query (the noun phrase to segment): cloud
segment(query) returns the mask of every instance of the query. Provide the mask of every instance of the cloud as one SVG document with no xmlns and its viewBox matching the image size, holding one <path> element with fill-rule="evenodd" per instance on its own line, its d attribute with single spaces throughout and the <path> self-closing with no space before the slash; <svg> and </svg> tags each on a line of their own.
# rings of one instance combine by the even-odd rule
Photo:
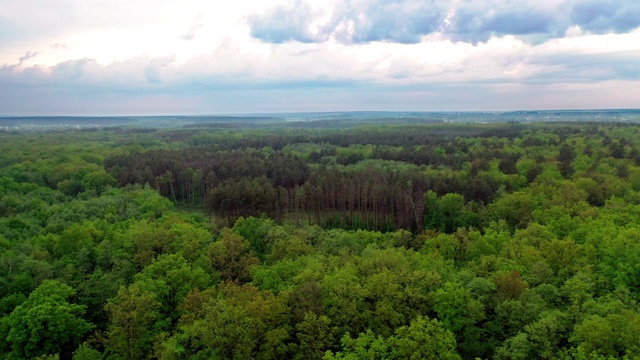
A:
<svg viewBox="0 0 640 360">
<path fill-rule="evenodd" d="M 264 14 L 260 15 L 255 13 L 248 16 L 247 21 L 250 27 L 252 36 L 263 41 L 277 44 L 289 41 L 295 41 L 307 43 L 327 40 L 322 32 L 313 33 L 309 28 L 314 19 L 323 15 L 321 11 L 301 0 L 296 0 L 293 4 L 283 5 L 273 7 Z"/>
<path fill-rule="evenodd" d="M 317 10 L 305 1 L 298 0 L 292 5 L 278 5 L 261 14 L 252 14 L 247 20 L 253 37 L 262 41 L 272 43 L 281 43 L 289 41 L 310 42 L 324 42 L 332 39 L 344 43 L 363 43 L 379 41 L 402 43 L 418 43 L 426 36 L 435 35 L 456 41 L 475 42 L 485 42 L 493 36 L 505 36 L 512 35 L 530 39 L 545 39 L 563 37 L 567 30 L 576 26 L 593 34 L 624 33 L 640 27 L 640 3 L 627 0 L 614 0 L 605 2 L 597 0 L 555 0 L 540 2 L 521 0 L 488 0 L 482 1 L 462 0 L 455 2 L 440 0 L 359 0 L 336 1 L 327 13 Z"/>
<path fill-rule="evenodd" d="M 175 61 L 174 55 L 169 57 L 163 57 L 151 59 L 145 67 L 144 71 L 145 77 L 149 83 L 161 83 L 162 81 L 161 73 L 163 69 L 168 66 Z"/>
<path fill-rule="evenodd" d="M 69 48 L 67 45 L 60 43 L 56 43 L 58 42 L 51 44 L 50 47 L 57 50 L 65 50 Z"/>
<path fill-rule="evenodd" d="M 27 53 L 19 58 L 19 62 L 18 66 L 22 65 L 24 62 L 38 55 L 38 52 L 36 52 L 28 51 Z"/>
<path fill-rule="evenodd" d="M 606 33 L 610 32 L 621 33 L 632 30 L 640 26 L 640 3 L 636 1 L 616 0 L 610 0 L 605 2 L 594 0 L 576 1 L 571 10 L 570 16 L 573 24 L 577 25 L 586 30 L 596 33 Z"/>
<path fill-rule="evenodd" d="M 0 68 L 0 82 L 18 84 L 35 88 L 55 88 L 57 92 L 85 92 L 127 94 L 173 94 L 177 96 L 193 96 L 199 92 L 236 91 L 268 91 L 273 88 L 282 91 L 337 89 L 351 89 L 355 91 L 378 88 L 436 87 L 454 84 L 484 84 L 513 83 L 528 84 L 593 83 L 618 80 L 640 80 L 640 45 L 625 52 L 617 48 L 595 51 L 584 46 L 593 44 L 638 42 L 639 35 L 591 36 L 547 42 L 540 45 L 529 44 L 514 37 L 493 38 L 488 41 L 474 45 L 462 42 L 438 41 L 407 45 L 388 42 L 373 42 L 356 46 L 327 43 L 291 43 L 273 46 L 257 43 L 257 48 L 248 49 L 231 40 L 219 46 L 215 51 L 181 61 L 175 56 L 140 56 L 104 64 L 90 58 L 65 61 L 54 66 L 10 67 Z"/>
<path fill-rule="evenodd" d="M 420 41 L 421 36 L 439 31 L 446 16 L 446 7 L 436 1 L 404 0 L 406 1 L 348 1 L 336 7 L 332 20 L 325 29 L 331 32 L 337 39 L 348 42 L 355 42 L 388 41 L 402 43 L 416 43 Z"/>
<path fill-rule="evenodd" d="M 42 31 L 44 37 L 15 47 L 4 44 L 0 57 L 0 108 L 4 112 L 58 111 L 108 113 L 110 106 L 124 113 L 175 111 L 184 113 L 230 111 L 293 111 L 379 109 L 412 110 L 542 108 L 572 106 L 614 107 L 618 104 L 638 107 L 633 91 L 640 79 L 640 31 L 636 30 L 638 22 L 637 6 L 627 1 L 611 0 L 603 4 L 587 0 L 547 0 L 543 1 L 503 0 L 363 0 L 281 1 L 282 5 L 264 4 L 244 7 L 231 14 L 214 7 L 202 10 L 202 17 L 192 18 L 200 9 L 194 6 L 175 16 L 177 6 L 162 11 L 168 22 L 130 24 L 128 20 L 110 20 L 89 29 L 83 26 L 49 36 L 48 27 Z M 607 91 L 595 96 L 599 84 Z M 83 10 L 77 9 L 75 18 L 82 19 Z"/>
<path fill-rule="evenodd" d="M 451 18 L 450 25 L 446 25 L 444 35 L 456 41 L 463 41 L 475 43 L 480 42 L 485 42 L 493 36 L 503 36 L 512 35 L 517 36 L 540 35 L 547 37 L 555 36 L 559 33 L 564 33 L 564 29 L 560 30 L 562 21 L 553 14 L 553 9 L 532 6 L 526 3 L 500 4 L 491 1 L 483 2 L 470 3 L 457 8 Z"/>
<path fill-rule="evenodd" d="M 295 41 L 306 43 L 327 41 L 332 38 L 344 43 L 356 43 L 376 41 L 389 41 L 403 43 L 418 43 L 421 36 L 438 30 L 446 15 L 444 7 L 436 1 L 426 1 L 414 0 L 392 1 L 349 0 L 336 2 L 329 13 L 323 9 L 314 7 L 302 0 L 296 0 L 295 4 L 279 5 L 262 14 L 252 14 L 247 19 L 253 37 L 269 43 L 283 43 L 289 41 Z"/>
<path fill-rule="evenodd" d="M 191 27 L 185 34 L 181 35 L 181 39 L 189 41 L 194 39 L 197 31 L 203 26 L 202 24 L 198 24 L 198 25 Z"/>
<path fill-rule="evenodd" d="M 55 66 L 50 68 L 51 79 L 57 83 L 74 82 L 80 82 L 87 79 L 86 77 L 87 73 L 91 74 L 92 69 L 96 69 L 99 66 L 94 59 L 87 58 L 83 58 L 78 60 L 71 60 L 60 63 Z"/>
</svg>

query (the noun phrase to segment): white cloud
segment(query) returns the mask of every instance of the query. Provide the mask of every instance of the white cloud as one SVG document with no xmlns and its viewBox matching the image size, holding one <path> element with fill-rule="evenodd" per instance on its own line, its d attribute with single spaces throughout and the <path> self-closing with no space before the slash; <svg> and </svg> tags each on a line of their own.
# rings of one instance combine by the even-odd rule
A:
<svg viewBox="0 0 640 360">
<path fill-rule="evenodd" d="M 0 12 L 8 20 L 2 25 L 10 41 L 0 41 L 0 92 L 7 100 L 0 105 L 6 111 L 19 111 L 21 101 L 50 108 L 53 99 L 84 109 L 74 98 L 93 104 L 93 109 L 108 108 L 114 97 L 133 110 L 142 111 L 134 98 L 144 102 L 162 98 L 165 102 L 156 109 L 194 110 L 210 112 L 216 109 L 271 109 L 322 110 L 322 106 L 346 108 L 400 108 L 429 110 L 429 106 L 452 109 L 471 106 L 491 108 L 548 108 L 564 104 L 604 107 L 608 104 L 637 105 L 628 95 L 616 93 L 616 84 L 627 90 L 640 79 L 640 30 L 597 33 L 597 27 L 628 28 L 634 23 L 623 14 L 615 13 L 597 18 L 587 16 L 593 7 L 585 6 L 579 16 L 588 29 L 576 25 L 556 26 L 566 20 L 554 21 L 542 15 L 525 27 L 502 23 L 501 13 L 508 13 L 514 6 L 502 0 L 472 5 L 463 1 L 443 3 L 434 0 L 430 4 L 444 13 L 438 26 L 425 28 L 397 27 L 406 19 L 395 18 L 388 6 L 407 5 L 400 13 L 407 17 L 411 10 L 420 11 L 425 3 L 409 0 L 389 3 L 376 11 L 377 1 L 360 0 L 344 3 L 326 1 L 311 3 L 279 33 L 268 33 L 274 3 L 262 1 L 210 2 L 191 0 L 179 3 L 159 2 L 152 0 L 127 1 L 121 0 L 53 0 L 36 7 L 36 0 L 6 0 L 0 7 Z M 446 27 L 456 26 L 459 33 L 463 6 L 467 14 L 490 5 L 496 10 L 468 26 L 477 36 L 448 36 Z M 532 42 L 529 35 L 493 33 L 495 29 L 511 29 L 517 32 L 536 31 L 540 24 L 552 24 L 562 31 Z M 577 8 L 568 1 L 530 2 L 524 8 L 539 14 L 548 14 L 562 7 Z M 252 27 L 258 21 L 266 21 L 262 39 L 271 36 L 273 41 L 261 41 Z M 611 93 L 596 95 L 592 84 L 606 84 Z M 286 31 L 303 31 L 300 38 L 288 37 Z M 385 22 L 382 28 L 374 30 L 372 20 Z M 349 17 L 364 9 L 357 22 Z M 100 98 L 111 99 L 100 107 Z M 616 27 L 614 19 L 626 22 Z M 618 2 L 618 9 L 627 9 Z"/>
</svg>

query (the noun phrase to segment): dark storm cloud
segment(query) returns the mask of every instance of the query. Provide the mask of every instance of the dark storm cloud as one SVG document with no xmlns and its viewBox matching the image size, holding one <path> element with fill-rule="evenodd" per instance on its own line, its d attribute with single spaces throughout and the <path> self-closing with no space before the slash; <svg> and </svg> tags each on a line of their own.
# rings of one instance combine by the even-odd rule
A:
<svg viewBox="0 0 640 360">
<path fill-rule="evenodd" d="M 454 6 L 448 1 L 382 0 L 376 1 L 352 0 L 337 3 L 330 14 L 326 14 L 299 0 L 292 6 L 276 6 L 264 14 L 255 14 L 247 19 L 252 36 L 265 42 L 280 43 L 290 41 L 307 42 L 322 42 L 332 38 L 344 43 L 363 43 L 377 41 L 404 43 L 419 43 L 422 36 L 438 33 L 449 39 L 474 43 L 487 40 L 494 35 L 536 36 L 545 38 L 562 37 L 570 27 L 575 26 L 596 34 L 628 32 L 640 26 L 640 2 L 629 0 L 600 1 L 594 0 L 575 0 L 559 1 L 554 5 L 542 4 L 532 1 L 463 1 Z M 315 33 L 309 30 L 310 24 L 327 15 L 329 19 Z"/>
</svg>

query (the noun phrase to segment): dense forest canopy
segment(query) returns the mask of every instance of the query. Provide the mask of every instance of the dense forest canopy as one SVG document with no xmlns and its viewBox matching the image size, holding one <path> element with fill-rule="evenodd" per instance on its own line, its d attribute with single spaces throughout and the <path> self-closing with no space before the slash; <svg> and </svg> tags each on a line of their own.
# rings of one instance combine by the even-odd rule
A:
<svg viewBox="0 0 640 360">
<path fill-rule="evenodd" d="M 640 130 L 639 125 L 616 123 L 521 123 L 359 122 L 340 127 L 338 121 L 291 124 L 268 118 L 259 127 L 224 118 L 213 124 L 203 120 L 185 127 L 154 129 L 123 126 L 70 130 L 0 131 L 0 358 L 81 359 L 475 359 L 599 359 L 640 357 Z"/>
</svg>

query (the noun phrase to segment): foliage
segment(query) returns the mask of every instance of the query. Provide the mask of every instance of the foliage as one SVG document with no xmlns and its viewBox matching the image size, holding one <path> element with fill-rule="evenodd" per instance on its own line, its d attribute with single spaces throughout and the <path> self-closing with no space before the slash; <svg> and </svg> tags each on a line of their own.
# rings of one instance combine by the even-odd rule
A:
<svg viewBox="0 0 640 360">
<path fill-rule="evenodd" d="M 18 306 L 6 317 L 2 319 L 3 325 L 10 328 L 6 337 L 7 343 L 11 346 L 11 350 L 8 354 L 9 358 L 28 358 L 48 354 L 71 353 L 83 337 L 93 326 L 82 318 L 84 311 L 84 307 L 76 304 L 69 303 L 69 299 L 76 293 L 72 288 L 55 280 L 47 280 L 37 287 L 22 304 Z"/>
<path fill-rule="evenodd" d="M 631 123 L 423 124 L 312 128 L 283 126 L 167 129 L 160 131 L 105 129 L 91 131 L 0 133 L 0 358 L 85 359 L 284 359 L 391 359 L 466 358 L 529 359 L 544 358 L 603 359 L 640 357 L 640 265 L 640 127 Z"/>
</svg>

